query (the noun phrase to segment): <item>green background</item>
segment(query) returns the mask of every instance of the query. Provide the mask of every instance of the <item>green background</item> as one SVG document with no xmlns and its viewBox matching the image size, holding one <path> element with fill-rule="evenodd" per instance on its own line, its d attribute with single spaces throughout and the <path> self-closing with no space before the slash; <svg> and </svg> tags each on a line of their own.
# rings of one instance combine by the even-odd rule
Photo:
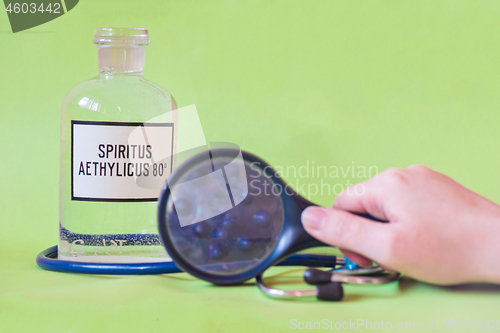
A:
<svg viewBox="0 0 500 333">
<path fill-rule="evenodd" d="M 184 275 L 107 278 L 46 272 L 35 266 L 37 252 L 56 243 L 58 223 L 59 116 L 63 97 L 73 86 L 97 73 L 96 49 L 92 44 L 93 28 L 107 26 L 148 27 L 152 42 L 147 54 L 145 77 L 171 91 L 180 107 L 196 103 L 207 141 L 230 141 L 276 165 L 297 167 L 311 163 L 327 166 L 376 166 L 379 170 L 421 163 L 447 174 L 481 194 L 500 202 L 500 157 L 498 153 L 500 89 L 500 1 L 296 1 L 111 1 L 83 0 L 69 13 L 32 29 L 12 35 L 6 12 L 0 14 L 0 264 L 0 331 L 5 332 L 205 331 L 224 332 L 263 331 L 289 331 L 291 318 L 300 321 L 367 319 L 373 321 L 422 321 L 427 328 L 428 320 L 463 319 L 500 319 L 500 288 L 482 286 L 447 288 L 432 286 L 405 279 L 402 283 L 376 288 L 349 288 L 344 303 L 323 303 L 312 301 L 279 302 L 265 298 L 254 286 L 218 288 Z M 334 194 L 308 195 L 318 204 L 331 205 Z M 365 178 L 349 176 L 326 180 L 332 183 L 359 182 Z M 288 177 L 287 181 L 318 185 L 321 179 Z"/>
</svg>

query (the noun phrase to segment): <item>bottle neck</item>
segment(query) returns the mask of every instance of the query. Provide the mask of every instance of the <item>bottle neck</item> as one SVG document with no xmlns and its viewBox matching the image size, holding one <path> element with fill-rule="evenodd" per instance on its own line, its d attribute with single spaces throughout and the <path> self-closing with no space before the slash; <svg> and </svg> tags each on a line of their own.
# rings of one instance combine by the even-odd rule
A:
<svg viewBox="0 0 500 333">
<path fill-rule="evenodd" d="M 146 45 L 130 45 L 125 44 L 117 45 L 111 45 L 97 45 L 98 59 L 99 74 L 104 75 L 127 75 L 142 76 L 145 62 Z"/>
</svg>

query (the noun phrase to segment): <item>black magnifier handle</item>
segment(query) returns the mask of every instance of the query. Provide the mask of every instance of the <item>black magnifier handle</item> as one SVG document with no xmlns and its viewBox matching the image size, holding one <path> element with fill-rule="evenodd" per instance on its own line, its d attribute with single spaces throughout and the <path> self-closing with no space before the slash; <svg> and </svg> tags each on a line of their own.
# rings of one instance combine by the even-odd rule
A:
<svg viewBox="0 0 500 333">
<path fill-rule="evenodd" d="M 302 197 L 295 201 L 300 208 L 301 212 L 302 211 L 311 206 L 322 207 L 324 206 L 321 206 L 317 205 Z M 374 217 L 368 214 L 361 213 L 357 213 L 348 211 L 350 213 L 357 216 L 371 220 L 376 222 L 387 223 L 387 221 L 381 220 Z M 327 208 L 329 207 L 325 207 L 323 208 Z"/>
<path fill-rule="evenodd" d="M 292 254 L 308 248 L 315 247 L 332 246 L 322 242 L 313 237 L 306 232 L 302 225 L 300 216 L 299 215 L 297 219 L 293 219 L 293 225 L 294 223 L 296 231 L 294 231 L 292 238 L 295 238 L 291 243 L 295 244 L 291 248 L 286 251 L 285 255 L 290 255 Z M 296 206 L 299 208 L 298 213 L 301 215 L 304 210 L 311 206 L 321 207 L 298 195 L 297 194 L 294 198 Z M 386 223 L 388 222 L 376 218 L 368 214 L 357 213 L 353 212 L 348 212 L 354 215 L 376 222 Z"/>
<path fill-rule="evenodd" d="M 364 214 L 358 213 L 350 212 L 351 214 L 356 215 L 360 217 L 368 219 L 376 222 L 387 223 L 388 221 L 381 220 L 374 217 L 368 214 Z"/>
</svg>

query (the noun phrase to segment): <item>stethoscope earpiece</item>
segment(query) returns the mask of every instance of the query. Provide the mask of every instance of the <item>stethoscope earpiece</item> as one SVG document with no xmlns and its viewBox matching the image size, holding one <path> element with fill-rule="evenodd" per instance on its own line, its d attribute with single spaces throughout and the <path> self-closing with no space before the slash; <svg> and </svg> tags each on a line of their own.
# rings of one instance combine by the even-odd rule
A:
<svg viewBox="0 0 500 333">
<path fill-rule="evenodd" d="M 332 273 L 328 271 L 324 271 L 317 269 L 309 268 L 311 269 L 307 269 L 304 273 L 304 280 L 307 284 L 314 285 L 318 285 L 322 284 L 331 283 L 331 279 Z"/>
<path fill-rule="evenodd" d="M 339 301 L 343 298 L 344 294 L 343 287 L 341 283 L 339 282 L 330 282 L 332 283 L 320 284 L 316 286 L 317 291 L 317 295 L 316 296 L 318 300 L 331 301 Z"/>
<path fill-rule="evenodd" d="M 331 282 L 332 272 L 324 271 L 317 269 L 309 268 L 304 273 L 304 280 L 307 284 L 316 286 L 317 294 L 316 296 L 318 300 L 331 301 L 340 301 L 343 297 L 344 293 L 342 284 L 339 282 Z"/>
</svg>

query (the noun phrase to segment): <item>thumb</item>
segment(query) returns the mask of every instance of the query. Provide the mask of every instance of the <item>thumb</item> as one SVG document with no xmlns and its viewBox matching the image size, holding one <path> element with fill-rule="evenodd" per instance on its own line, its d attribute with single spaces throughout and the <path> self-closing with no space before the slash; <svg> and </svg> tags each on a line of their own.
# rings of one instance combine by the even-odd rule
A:
<svg viewBox="0 0 500 333">
<path fill-rule="evenodd" d="M 382 223 L 378 223 L 355 215 L 343 210 L 314 206 L 310 206 L 303 211 L 301 218 L 303 226 L 308 233 L 315 238 L 327 244 L 357 253 L 378 262 L 385 262 L 388 257 L 390 229 L 390 224 Z"/>
</svg>

